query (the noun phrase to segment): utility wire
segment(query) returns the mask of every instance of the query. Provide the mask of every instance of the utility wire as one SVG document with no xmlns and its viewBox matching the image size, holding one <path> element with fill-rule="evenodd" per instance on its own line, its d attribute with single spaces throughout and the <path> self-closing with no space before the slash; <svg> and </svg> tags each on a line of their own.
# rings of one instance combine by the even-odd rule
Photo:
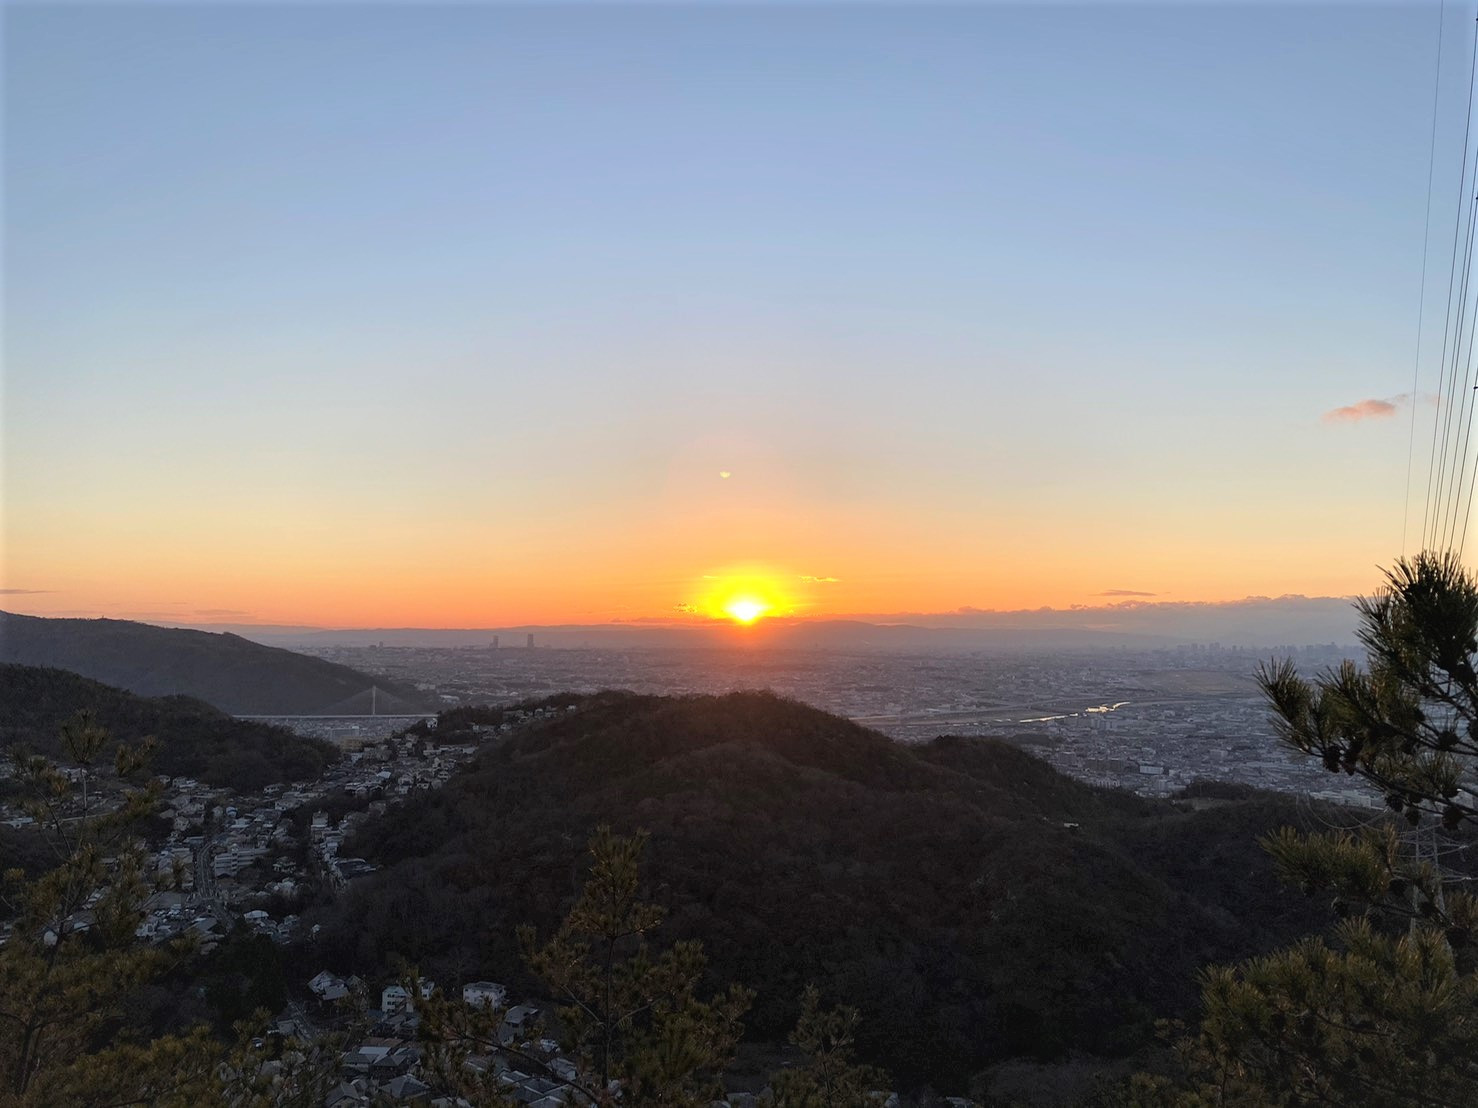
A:
<svg viewBox="0 0 1478 1108">
<path fill-rule="evenodd" d="M 1471 475 L 1469 480 L 1467 505 L 1462 516 L 1462 530 L 1458 545 L 1458 555 L 1461 559 L 1465 548 L 1466 537 L 1472 512 L 1472 504 L 1475 486 L 1478 481 L 1478 471 Z M 1473 419 L 1473 411 L 1470 407 L 1469 416 L 1469 425 L 1470 429 Z"/>
<path fill-rule="evenodd" d="M 1461 475 L 1459 445 L 1471 375 L 1473 334 L 1472 315 L 1469 310 L 1475 228 L 1478 224 L 1478 195 L 1468 193 L 1468 227 L 1464 249 L 1458 300 L 1458 314 L 1453 333 L 1455 337 L 1448 383 L 1448 400 L 1444 429 L 1442 467 L 1439 471 L 1439 498 L 1446 476 L 1446 496 L 1440 503 L 1441 549 L 1449 549 L 1455 538 L 1457 503 L 1461 496 Z M 1460 365 L 1464 372 L 1462 393 L 1457 390 L 1457 376 Z M 1478 164 L 1474 165 L 1474 176 L 1478 178 Z"/>
<path fill-rule="evenodd" d="M 1433 190 L 1436 137 L 1442 62 L 1442 47 L 1445 18 L 1445 0 L 1441 0 L 1437 25 L 1435 71 L 1429 141 L 1429 162 L 1423 227 L 1424 231 L 1418 311 L 1416 343 L 1413 371 L 1413 383 L 1409 401 L 1410 419 L 1407 469 L 1403 513 L 1401 552 L 1405 556 L 1409 522 L 1416 414 L 1424 323 L 1424 313 L 1428 263 L 1431 240 L 1431 206 Z"/>
<path fill-rule="evenodd" d="M 1471 240 L 1473 205 L 1469 197 L 1468 164 L 1465 157 L 1455 228 L 1453 255 L 1449 275 L 1449 301 L 1444 333 L 1444 344 L 1437 395 L 1437 410 L 1434 415 L 1435 486 L 1430 495 L 1429 511 L 1431 526 L 1428 547 L 1438 548 L 1445 544 L 1444 535 L 1447 503 L 1448 453 L 1452 439 L 1453 413 L 1457 368 L 1461 361 L 1465 330 L 1468 275 L 1471 268 Z M 1462 252 L 1458 252 L 1458 233 L 1466 221 L 1470 233 L 1462 237 Z M 1435 426 L 1439 421 L 1441 429 L 1439 433 Z"/>
<path fill-rule="evenodd" d="M 1458 509 L 1462 499 L 1462 481 L 1465 464 L 1466 435 L 1460 433 L 1468 407 L 1472 365 L 1473 341 L 1472 317 L 1469 311 L 1469 289 L 1472 277 L 1474 222 L 1478 217 L 1478 197 L 1473 190 L 1478 187 L 1478 158 L 1475 158 L 1468 190 L 1463 197 L 1468 203 L 1468 233 L 1461 271 L 1461 289 L 1458 302 L 1458 316 L 1454 329 L 1455 342 L 1447 385 L 1447 401 L 1443 425 L 1443 453 L 1438 475 L 1438 502 L 1443 520 L 1440 544 L 1442 549 L 1450 549 L 1456 539 Z M 1460 365 L 1464 370 L 1463 392 L 1457 392 L 1457 373 Z M 1478 30 L 1475 30 L 1475 57 L 1478 57 Z M 1445 482 L 1447 489 L 1446 500 L 1441 497 Z M 1473 75 L 1470 71 L 1470 91 Z"/>
<path fill-rule="evenodd" d="M 1459 395 L 1457 417 L 1454 427 L 1452 458 L 1453 491 L 1446 545 L 1450 547 L 1457 542 L 1459 515 L 1464 499 L 1464 484 L 1468 483 L 1471 497 L 1471 481 L 1464 482 L 1468 472 L 1469 441 L 1473 417 L 1473 403 L 1472 374 L 1474 366 L 1474 335 L 1471 321 L 1467 333 L 1467 352 L 1463 361 L 1464 373 L 1462 390 Z M 1469 266 L 1472 258 L 1471 245 L 1473 230 L 1470 222 Z M 1473 208 L 1478 209 L 1478 196 L 1474 196 Z M 1478 305 L 1474 305 L 1474 313 L 1478 315 Z M 1465 283 L 1470 279 L 1465 274 Z M 1456 373 L 1454 364 L 1454 382 Z"/>
<path fill-rule="evenodd" d="M 1464 393 L 1467 409 L 1460 453 L 1462 469 L 1459 479 L 1459 497 L 1454 509 L 1453 531 L 1459 558 L 1463 556 L 1477 475 L 1470 460 L 1470 443 L 1475 410 L 1478 410 L 1478 395 L 1474 395 L 1478 386 L 1469 387 L 1469 377 L 1465 374 Z M 1466 477 L 1467 491 L 1465 503 L 1462 491 L 1464 477 Z M 1460 517 L 1463 527 L 1459 534 L 1457 525 Z M 1470 341 L 1470 372 L 1473 367 L 1471 358 L 1472 346 Z"/>
<path fill-rule="evenodd" d="M 1457 345 L 1457 337 L 1451 333 L 1454 320 L 1453 301 L 1455 286 L 1459 283 L 1458 252 L 1468 188 L 1469 149 L 1471 140 L 1474 73 L 1478 63 L 1478 26 L 1475 26 L 1473 50 L 1470 60 L 1470 78 L 1465 114 L 1465 124 L 1457 214 L 1454 221 L 1446 307 L 1444 311 L 1444 334 L 1442 354 L 1439 362 L 1438 401 L 1434 414 L 1433 435 L 1429 459 L 1428 483 L 1423 526 L 1423 548 L 1436 546 L 1438 526 L 1437 514 L 1441 496 L 1442 479 L 1440 466 L 1445 460 L 1445 451 L 1439 449 L 1439 444 L 1445 445 L 1447 434 L 1445 425 L 1440 436 L 1437 428 L 1445 412 L 1442 397 L 1443 385 L 1447 378 L 1448 349 Z"/>
</svg>

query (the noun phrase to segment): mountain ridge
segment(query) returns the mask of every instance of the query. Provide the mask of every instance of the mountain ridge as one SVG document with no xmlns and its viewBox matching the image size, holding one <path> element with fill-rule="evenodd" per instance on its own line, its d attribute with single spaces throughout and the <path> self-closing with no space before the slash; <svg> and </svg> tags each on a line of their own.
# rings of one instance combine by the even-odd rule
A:
<svg viewBox="0 0 1478 1108">
<path fill-rule="evenodd" d="M 1196 1003 L 1195 973 L 1204 964 L 1251 956 L 1318 928 L 1328 914 L 1280 888 L 1256 837 L 1299 816 L 1292 801 L 1263 795 L 1202 813 L 1070 780 L 1020 749 L 998 740 L 945 738 L 914 747 L 768 692 L 669 698 L 607 693 L 569 700 L 578 708 L 494 742 L 437 794 L 416 798 L 365 825 L 344 849 L 384 866 L 337 905 L 319 907 L 321 958 L 363 973 L 398 955 L 436 976 L 477 971 L 523 985 L 513 927 L 527 920 L 547 930 L 567 907 L 588 833 L 599 824 L 651 833 L 646 870 L 653 897 L 669 909 L 664 939 L 700 938 L 711 960 L 713 984 L 736 980 L 758 990 L 749 1026 L 756 1036 L 781 1039 L 794 1019 L 794 1000 L 808 981 L 863 1012 L 861 1051 L 907 1085 L 929 1082 L 962 1090 L 973 1075 L 1008 1057 L 1078 1051 L 1119 1056 L 1153 1043 L 1155 1018 L 1187 1015 Z M 1189 858 L 1175 850 L 1182 838 L 1194 846 Z"/>
<path fill-rule="evenodd" d="M 380 711 L 422 711 L 428 703 L 418 690 L 332 662 L 252 641 L 234 634 L 162 627 L 131 621 L 104 619 L 56 619 L 0 612 L 0 662 L 63 669 L 147 697 L 182 695 L 195 697 L 233 715 L 304 715 L 369 713 L 370 689 L 377 686 Z"/>
<path fill-rule="evenodd" d="M 339 755 L 329 744 L 255 721 L 237 719 L 200 700 L 181 696 L 145 698 L 63 669 L 0 663 L 0 748 L 21 747 L 55 758 L 61 757 L 59 728 L 79 710 L 90 710 L 114 741 L 135 744 L 147 737 L 160 741 L 150 769 L 163 775 L 194 777 L 212 786 L 229 786 L 251 792 L 273 782 L 314 779 Z"/>
</svg>

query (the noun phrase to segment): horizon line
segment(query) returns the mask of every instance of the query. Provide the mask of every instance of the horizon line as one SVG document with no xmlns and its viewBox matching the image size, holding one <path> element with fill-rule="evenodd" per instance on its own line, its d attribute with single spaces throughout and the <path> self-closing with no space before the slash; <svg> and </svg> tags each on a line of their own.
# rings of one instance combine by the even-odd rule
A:
<svg viewBox="0 0 1478 1108">
<path fill-rule="evenodd" d="M 584 622 L 485 624 L 481 625 L 387 624 L 382 623 L 344 624 L 299 623 L 245 618 L 233 620 L 189 620 L 167 613 L 97 613 L 80 610 L 47 613 L 0 609 L 0 614 L 46 619 L 112 620 L 184 629 L 244 628 L 301 632 L 515 632 L 552 631 L 575 628 L 605 628 L 671 630 L 703 630 L 737 627 L 731 619 L 714 616 L 652 616 L 620 617 Z M 804 614 L 794 612 L 765 617 L 753 627 L 837 623 L 852 623 L 879 626 L 907 626 L 919 620 L 966 619 L 973 617 L 1045 616 L 1055 614 L 1069 616 L 1095 612 L 1120 613 L 1155 611 L 1215 610 L 1282 603 L 1355 603 L 1359 594 L 1342 596 L 1287 593 L 1276 596 L 1253 594 L 1231 600 L 1180 600 L 1133 598 L 1102 604 L 1076 604 L 1065 607 L 1046 605 L 1030 608 L 986 608 L 970 606 L 927 612 Z"/>
</svg>

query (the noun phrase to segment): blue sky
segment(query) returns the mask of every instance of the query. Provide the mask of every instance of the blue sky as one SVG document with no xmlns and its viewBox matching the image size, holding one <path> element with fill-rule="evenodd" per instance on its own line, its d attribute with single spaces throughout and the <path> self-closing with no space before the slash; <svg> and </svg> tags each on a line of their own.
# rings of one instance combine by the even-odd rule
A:
<svg viewBox="0 0 1478 1108">
<path fill-rule="evenodd" d="M 1330 408 L 1411 391 L 1437 27 L 1435 7 L 462 6 L 25 7 L 6 9 L 6 584 L 51 590 L 35 611 L 158 605 L 176 580 L 197 604 L 300 620 L 318 611 L 285 578 L 333 579 L 335 566 L 358 566 L 319 617 L 372 620 L 371 576 L 409 574 L 426 618 L 448 615 L 436 582 L 453 581 L 483 619 L 658 612 L 697 577 L 731 561 L 841 578 L 821 608 L 866 611 L 1077 602 L 1100 588 L 1134 587 L 1184 600 L 1363 589 L 1400 548 L 1409 414 L 1334 427 L 1320 421 Z M 1433 224 L 1435 290 L 1455 199 L 1468 18 L 1448 19 Z M 487 565 L 411 542 L 422 527 L 490 553 Z M 168 573 L 150 559 L 169 534 Z"/>
</svg>

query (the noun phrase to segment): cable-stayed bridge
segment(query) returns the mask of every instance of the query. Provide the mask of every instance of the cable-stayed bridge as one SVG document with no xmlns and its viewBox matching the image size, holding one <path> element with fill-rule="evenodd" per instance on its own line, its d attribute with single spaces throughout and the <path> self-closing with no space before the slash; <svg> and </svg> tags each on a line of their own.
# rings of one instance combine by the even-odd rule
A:
<svg viewBox="0 0 1478 1108">
<path fill-rule="evenodd" d="M 428 710 L 404 698 L 381 688 L 377 685 L 371 686 L 344 699 L 312 712 L 304 713 L 264 713 L 237 716 L 243 719 L 302 719 L 319 718 L 362 719 L 388 717 L 411 719 L 428 718 L 435 715 L 435 709 Z"/>
</svg>

